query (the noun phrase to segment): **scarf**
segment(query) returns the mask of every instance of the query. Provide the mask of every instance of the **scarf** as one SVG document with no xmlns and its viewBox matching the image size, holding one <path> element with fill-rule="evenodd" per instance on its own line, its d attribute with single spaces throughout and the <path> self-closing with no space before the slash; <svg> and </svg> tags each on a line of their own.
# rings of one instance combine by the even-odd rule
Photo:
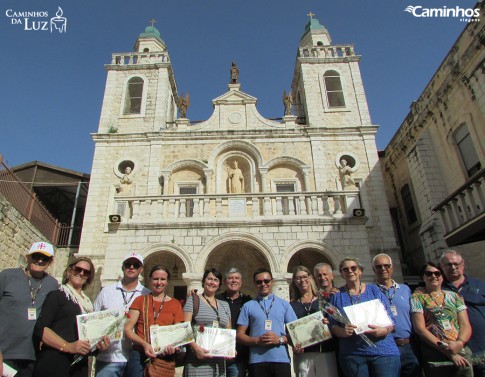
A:
<svg viewBox="0 0 485 377">
<path fill-rule="evenodd" d="M 66 285 L 61 285 L 59 289 L 64 292 L 67 298 L 75 303 L 80 307 L 82 314 L 93 312 L 93 305 L 89 297 L 84 294 L 84 292 L 79 293 L 69 284 L 64 284 Z"/>
</svg>

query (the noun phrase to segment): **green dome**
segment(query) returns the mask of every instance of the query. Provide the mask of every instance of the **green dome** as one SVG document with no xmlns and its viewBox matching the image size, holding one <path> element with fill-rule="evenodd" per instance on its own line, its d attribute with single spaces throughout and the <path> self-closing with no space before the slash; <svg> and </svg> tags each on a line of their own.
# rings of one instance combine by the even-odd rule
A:
<svg viewBox="0 0 485 377">
<path fill-rule="evenodd" d="M 162 39 L 160 37 L 160 33 L 157 28 L 153 27 L 155 26 L 150 25 L 145 28 L 145 32 L 140 34 L 139 37 L 141 38 L 145 38 L 150 37 L 155 38 L 159 40 L 163 43 L 164 43 Z"/>
<path fill-rule="evenodd" d="M 305 31 L 302 36 L 301 39 L 308 33 L 312 31 L 323 30 L 321 31 L 326 31 L 326 28 L 322 25 L 320 23 L 318 19 L 314 18 L 310 18 L 310 19 L 306 25 L 305 27 Z"/>
</svg>

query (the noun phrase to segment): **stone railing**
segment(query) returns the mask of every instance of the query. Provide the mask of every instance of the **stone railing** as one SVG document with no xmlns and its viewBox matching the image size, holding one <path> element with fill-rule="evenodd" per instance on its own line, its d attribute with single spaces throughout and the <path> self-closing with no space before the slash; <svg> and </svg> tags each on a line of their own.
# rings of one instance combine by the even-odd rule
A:
<svg viewBox="0 0 485 377">
<path fill-rule="evenodd" d="M 350 45 L 336 45 L 332 46 L 321 46 L 303 47 L 299 48 L 299 56 L 302 57 L 327 58 L 340 58 L 352 56 L 355 56 L 354 46 Z"/>
<path fill-rule="evenodd" d="M 141 53 L 129 52 L 127 53 L 112 53 L 112 59 L 111 64 L 116 65 L 127 65 L 148 64 L 170 62 L 169 56 L 167 52 L 143 52 Z"/>
<path fill-rule="evenodd" d="M 479 218 L 485 216 L 485 168 L 473 175 L 466 184 L 462 186 L 450 195 L 433 209 L 433 211 L 439 211 L 445 230 L 446 235 L 475 222 Z"/>
<path fill-rule="evenodd" d="M 225 218 L 229 220 L 248 220 L 252 218 L 268 218 L 275 217 L 284 218 L 297 217 L 324 216 L 338 218 L 353 216 L 353 209 L 360 208 L 359 191 L 343 191 L 341 192 L 272 193 L 258 194 L 171 195 L 154 197 L 150 196 L 142 197 L 115 197 L 115 212 L 121 216 L 124 222 L 141 222 L 178 221 L 186 219 L 209 220 L 219 220 Z"/>
</svg>

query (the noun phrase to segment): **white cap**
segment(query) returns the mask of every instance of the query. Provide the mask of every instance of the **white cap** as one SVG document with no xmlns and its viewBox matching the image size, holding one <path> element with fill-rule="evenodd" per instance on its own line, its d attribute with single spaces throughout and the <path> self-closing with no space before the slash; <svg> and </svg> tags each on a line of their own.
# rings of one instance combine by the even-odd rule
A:
<svg viewBox="0 0 485 377">
<path fill-rule="evenodd" d="M 45 242 L 35 242 L 31 247 L 27 255 L 30 255 L 36 253 L 40 253 L 46 256 L 50 257 L 54 257 L 54 250 L 53 246 L 49 243 Z"/>
<path fill-rule="evenodd" d="M 140 254 L 136 253 L 131 253 L 127 255 L 126 255 L 123 261 L 124 262 L 128 260 L 129 259 L 137 259 L 143 266 L 143 258 Z"/>
</svg>

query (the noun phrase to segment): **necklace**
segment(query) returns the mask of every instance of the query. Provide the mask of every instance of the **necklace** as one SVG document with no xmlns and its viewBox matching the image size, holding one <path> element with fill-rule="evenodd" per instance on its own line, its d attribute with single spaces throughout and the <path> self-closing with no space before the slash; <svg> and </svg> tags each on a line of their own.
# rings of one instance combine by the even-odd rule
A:
<svg viewBox="0 0 485 377">
<path fill-rule="evenodd" d="M 302 296 L 299 300 L 304 309 L 308 316 L 310 313 L 312 304 L 316 297 L 317 296 L 312 295 L 310 301 L 304 302 Z"/>
<path fill-rule="evenodd" d="M 360 299 L 360 296 L 362 292 L 362 285 L 359 281 L 359 289 L 356 301 L 354 302 L 352 295 L 350 294 L 350 290 L 346 284 L 345 288 L 346 286 L 346 291 L 350 299 L 351 305 L 353 305 L 359 303 Z"/>
</svg>

